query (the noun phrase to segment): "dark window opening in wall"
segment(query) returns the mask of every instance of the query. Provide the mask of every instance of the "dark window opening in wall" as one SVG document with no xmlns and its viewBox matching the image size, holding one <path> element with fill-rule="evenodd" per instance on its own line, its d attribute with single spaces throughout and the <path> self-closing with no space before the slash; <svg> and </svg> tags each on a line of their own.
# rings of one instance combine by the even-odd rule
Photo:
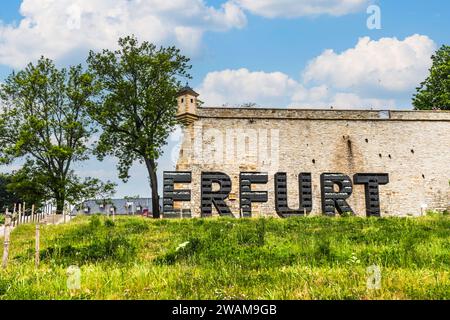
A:
<svg viewBox="0 0 450 320">
<path fill-rule="evenodd" d="M 315 164 L 316 162 L 315 158 L 314 160 L 313 158 L 312 163 Z"/>
<path fill-rule="evenodd" d="M 182 98 L 181 101 L 181 103 L 184 103 L 184 98 Z"/>
<path fill-rule="evenodd" d="M 382 158 L 382 154 L 380 152 L 379 157 Z"/>
<path fill-rule="evenodd" d="M 414 154 L 415 153 L 414 149 L 411 149 L 411 153 Z"/>
<path fill-rule="evenodd" d="M 192 104 L 194 102 L 192 98 L 191 101 Z"/>
<path fill-rule="evenodd" d="M 370 141 L 366 138 L 365 141 L 367 143 Z"/>
<path fill-rule="evenodd" d="M 425 179 L 425 175 L 423 174 L 422 173 L 422 178 Z"/>
<path fill-rule="evenodd" d="M 389 153 L 389 158 L 392 159 L 392 157 Z"/>
</svg>

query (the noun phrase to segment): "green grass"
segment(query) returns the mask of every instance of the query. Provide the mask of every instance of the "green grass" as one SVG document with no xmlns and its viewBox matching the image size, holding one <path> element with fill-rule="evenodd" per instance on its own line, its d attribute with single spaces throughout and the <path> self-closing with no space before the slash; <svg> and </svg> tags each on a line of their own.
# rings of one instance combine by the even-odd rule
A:
<svg viewBox="0 0 450 320">
<path fill-rule="evenodd" d="M 5 218 L 3 214 L 0 214 L 0 225 L 4 224 Z"/>
<path fill-rule="evenodd" d="M 434 216 L 418 218 L 335 218 L 317 217 L 282 219 L 208 219 L 154 220 L 137 217 L 116 218 L 116 222 L 97 216 L 92 218 L 80 217 L 65 225 L 41 227 L 41 265 L 37 271 L 34 266 L 34 225 L 20 225 L 12 234 L 10 261 L 8 269 L 0 272 L 0 299 L 450 299 L 450 216 Z M 67 290 L 67 269 L 71 264 L 81 267 L 81 290 Z M 381 268 L 381 289 L 367 289 L 368 272 L 367 266 L 376 265 Z"/>
</svg>

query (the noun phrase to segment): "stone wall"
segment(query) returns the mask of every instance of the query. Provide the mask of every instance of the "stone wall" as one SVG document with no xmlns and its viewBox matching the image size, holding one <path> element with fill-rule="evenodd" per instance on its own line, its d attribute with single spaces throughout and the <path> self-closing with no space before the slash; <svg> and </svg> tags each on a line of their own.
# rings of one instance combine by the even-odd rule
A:
<svg viewBox="0 0 450 320">
<path fill-rule="evenodd" d="M 259 109 L 197 108 L 196 113 L 198 119 L 184 127 L 184 138 L 176 170 L 192 171 L 192 183 L 188 186 L 192 191 L 191 203 L 178 203 L 185 208 L 190 208 L 194 216 L 200 216 L 200 184 L 201 172 L 208 171 L 224 172 L 232 178 L 232 192 L 227 202 L 234 214 L 239 215 L 239 173 L 243 171 L 261 171 L 269 173 L 269 182 L 265 185 L 254 185 L 253 190 L 264 190 L 269 192 L 268 203 L 253 204 L 253 215 L 276 216 L 274 198 L 274 173 L 286 171 L 288 179 L 288 201 L 291 208 L 298 208 L 298 173 L 309 171 L 312 175 L 313 199 L 313 214 L 321 214 L 320 173 L 343 173 L 351 177 L 356 173 L 389 173 L 390 183 L 380 187 L 381 216 L 419 215 L 427 209 L 445 210 L 449 208 L 450 196 L 450 112 L 394 111 L 309 110 L 297 109 Z M 348 201 L 356 214 L 365 216 L 365 194 L 363 185 L 354 185 L 353 194 Z"/>
</svg>

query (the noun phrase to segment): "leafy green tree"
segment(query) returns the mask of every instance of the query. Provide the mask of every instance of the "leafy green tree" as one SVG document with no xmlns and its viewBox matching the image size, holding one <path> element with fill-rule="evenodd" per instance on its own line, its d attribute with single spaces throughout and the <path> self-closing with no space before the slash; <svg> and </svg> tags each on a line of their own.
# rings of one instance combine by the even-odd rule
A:
<svg viewBox="0 0 450 320">
<path fill-rule="evenodd" d="M 88 148 L 88 141 L 96 131 L 87 112 L 87 108 L 92 97 L 96 92 L 92 75 L 83 71 L 81 65 L 63 69 L 57 69 L 52 61 L 43 57 L 35 64 L 29 64 L 24 70 L 11 74 L 0 88 L 0 92 L 2 120 L 0 122 L 0 163 L 8 164 L 17 159 L 24 159 L 28 164 L 27 171 L 23 171 L 24 176 L 16 184 L 17 188 L 22 189 L 28 177 L 28 182 L 37 181 L 44 186 L 44 191 L 48 193 L 56 202 L 57 213 L 62 213 L 66 201 L 73 201 L 86 194 L 88 188 L 104 186 L 96 179 L 88 179 L 82 180 L 73 172 L 73 164 L 88 159 L 90 152 Z"/>
<path fill-rule="evenodd" d="M 0 174 L 0 214 L 5 213 L 3 212 L 6 208 L 10 208 L 15 204 L 13 203 L 17 203 L 21 202 L 21 200 L 15 193 L 10 191 L 7 187 L 11 182 L 11 176 L 7 174 Z"/>
<path fill-rule="evenodd" d="M 413 96 L 413 104 L 416 110 L 450 110 L 450 46 L 444 45 L 432 56 L 432 66 L 430 70 L 430 74 L 425 81 L 421 83 L 417 89 L 417 93 Z"/>
<path fill-rule="evenodd" d="M 14 172 L 8 175 L 9 181 L 6 186 L 6 189 L 11 193 L 15 195 L 17 199 L 20 199 L 20 202 L 25 202 L 29 204 L 34 204 L 38 208 L 47 200 L 49 199 L 49 191 L 46 182 L 47 177 L 40 172 L 39 167 L 35 166 L 32 161 L 27 161 L 20 170 Z"/>
<path fill-rule="evenodd" d="M 87 62 L 91 73 L 96 76 L 97 84 L 102 90 L 97 100 L 99 103 L 90 106 L 90 114 L 103 130 L 96 149 L 96 153 L 101 160 L 107 155 L 116 156 L 119 160 L 118 169 L 120 178 L 125 182 L 129 177 L 129 170 L 135 160 L 145 163 L 148 172 L 152 197 L 153 217 L 160 218 L 157 173 L 157 159 L 162 155 L 162 148 L 166 143 L 167 137 L 177 123 L 176 118 L 177 106 L 176 95 L 181 85 L 179 78 L 191 78 L 187 71 L 191 68 L 189 64 L 189 59 L 181 55 L 179 50 L 174 47 L 158 48 L 154 45 L 147 42 L 139 43 L 135 37 L 119 38 L 119 49 L 115 51 L 105 50 L 101 53 L 90 52 Z"/>
</svg>

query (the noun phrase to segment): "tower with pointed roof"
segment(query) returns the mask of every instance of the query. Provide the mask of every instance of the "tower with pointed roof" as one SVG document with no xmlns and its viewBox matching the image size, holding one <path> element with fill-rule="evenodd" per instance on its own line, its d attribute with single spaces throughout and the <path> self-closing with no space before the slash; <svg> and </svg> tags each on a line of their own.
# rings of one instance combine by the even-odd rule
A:
<svg viewBox="0 0 450 320">
<path fill-rule="evenodd" d="M 198 119 L 197 112 L 197 97 L 200 95 L 196 92 L 186 83 L 186 86 L 184 87 L 178 92 L 177 99 L 178 106 L 177 117 L 182 124 L 187 125 L 192 123 Z"/>
</svg>

